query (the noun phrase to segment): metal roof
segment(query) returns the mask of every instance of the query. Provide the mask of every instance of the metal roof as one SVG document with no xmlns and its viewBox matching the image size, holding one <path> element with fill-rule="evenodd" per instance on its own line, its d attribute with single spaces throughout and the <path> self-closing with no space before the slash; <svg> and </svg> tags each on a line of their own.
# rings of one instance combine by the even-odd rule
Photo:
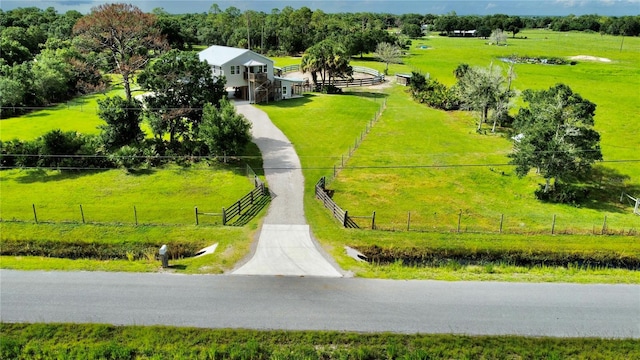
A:
<svg viewBox="0 0 640 360">
<path fill-rule="evenodd" d="M 213 45 L 202 51 L 198 53 L 200 60 L 202 61 L 206 60 L 210 65 L 217 65 L 219 66 L 225 64 L 234 59 L 250 51 L 251 50 L 230 47 L 224 46 Z"/>
<path fill-rule="evenodd" d="M 245 66 L 263 66 L 267 64 L 265 64 L 255 60 L 251 60 L 243 64 Z"/>
</svg>

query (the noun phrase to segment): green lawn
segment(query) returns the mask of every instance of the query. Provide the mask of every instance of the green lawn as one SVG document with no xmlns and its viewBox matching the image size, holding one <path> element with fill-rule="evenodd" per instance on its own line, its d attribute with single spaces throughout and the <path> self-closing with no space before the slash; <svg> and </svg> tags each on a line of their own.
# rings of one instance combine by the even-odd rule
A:
<svg viewBox="0 0 640 360">
<path fill-rule="evenodd" d="M 2 256 L 1 268 L 64 270 L 156 271 L 160 268 L 154 258 L 158 246 L 165 243 L 171 247 L 186 244 L 197 249 L 218 243 L 217 253 L 200 258 L 172 259 L 173 271 L 192 273 L 219 273 L 229 269 L 247 253 L 260 215 L 246 226 L 240 227 L 221 226 L 221 216 L 199 216 L 199 226 L 195 225 L 194 206 L 198 207 L 200 212 L 220 213 L 222 208 L 230 205 L 254 188 L 239 166 L 211 165 L 200 164 L 185 168 L 174 165 L 133 174 L 118 170 L 70 173 L 55 171 L 33 171 L 7 170 L 0 172 L 0 190 L 2 197 L 0 208 L 0 239 L 5 242 L 10 241 L 45 243 L 53 242 L 76 248 L 89 242 L 99 249 L 116 247 L 122 253 L 141 246 L 151 247 L 144 252 L 151 252 L 151 259 L 119 260 L 78 260 L 32 257 Z M 34 221 L 32 203 L 36 208 L 38 224 Z M 82 223 L 81 204 L 86 224 Z M 139 225 L 135 226 L 136 216 Z"/>
<path fill-rule="evenodd" d="M 310 116 L 306 108 L 291 102 L 285 114 L 275 106 L 262 107 L 292 141 L 304 164 L 307 189 L 304 208 L 315 234 L 343 267 L 363 276 L 402 278 L 473 279 L 522 281 L 640 282 L 635 271 L 578 268 L 573 270 L 512 268 L 506 265 L 481 269 L 463 266 L 455 269 L 399 269 L 393 266 L 366 267 L 357 265 L 344 254 L 343 245 L 359 246 L 375 244 L 387 247 L 443 247 L 442 243 L 433 241 L 434 236 L 450 242 L 460 220 L 460 231 L 467 234 L 457 246 L 475 249 L 489 248 L 496 242 L 508 247 L 516 238 L 526 242 L 523 248 L 547 248 L 556 251 L 579 251 L 586 248 L 601 251 L 638 254 L 636 243 L 640 220 L 628 205 L 618 203 L 620 192 L 640 189 L 640 166 L 633 162 L 614 162 L 620 160 L 637 159 L 637 150 L 640 146 L 640 123 L 631 120 L 639 111 L 640 39 L 628 39 L 620 53 L 618 38 L 589 34 L 564 34 L 533 31 L 522 33 L 529 38 L 511 40 L 508 47 L 491 47 L 476 39 L 454 39 L 435 37 L 414 42 L 405 64 L 390 66 L 391 73 L 417 70 L 431 75 L 450 85 L 454 82 L 452 71 L 461 62 L 484 66 L 501 64 L 497 58 L 514 54 L 534 56 L 563 56 L 588 55 L 611 58 L 611 63 L 582 61 L 573 66 L 517 65 L 516 89 L 547 88 L 561 81 L 598 105 L 596 124 L 602 135 L 602 147 L 606 162 L 595 166 L 602 176 L 592 191 L 592 201 L 578 207 L 543 203 L 536 200 L 532 192 L 542 180 L 533 173 L 525 179 L 518 179 L 509 165 L 474 166 L 507 163 L 511 144 L 503 135 L 476 134 L 473 114 L 465 112 L 446 112 L 430 109 L 411 100 L 403 87 L 398 86 L 384 90 L 387 107 L 382 117 L 330 186 L 335 192 L 334 199 L 352 215 L 371 215 L 375 210 L 377 227 L 397 232 L 343 230 L 313 197 L 313 185 L 321 175 L 331 177 L 334 165 L 340 165 L 351 144 L 347 140 L 358 136 L 372 115 L 365 115 L 351 130 L 332 131 L 344 124 L 340 113 L 362 107 L 359 103 L 337 106 L 333 97 L 327 96 L 309 98 L 315 107 L 336 110 Z M 637 234 L 628 238 L 593 236 L 602 232 L 605 216 L 607 232 L 614 233 Z M 384 64 L 370 61 L 366 58 L 353 63 L 383 70 Z M 531 236 L 498 235 L 502 218 L 503 233 L 538 234 L 531 243 Z M 332 138 L 334 152 L 326 152 L 326 138 Z M 287 58 L 277 65 L 287 65 L 298 60 Z M 418 49 L 419 44 L 429 44 L 430 50 Z M 551 236 L 551 227 L 555 215 L 555 236 Z M 409 212 L 411 217 L 410 232 L 406 232 Z M 370 225 L 370 220 L 360 219 L 362 226 Z M 553 43 L 543 38 L 556 35 Z M 488 237 L 475 232 L 496 234 Z M 318 120 L 322 125 L 308 123 Z M 566 233 L 583 235 L 556 235 Z"/>
<path fill-rule="evenodd" d="M 119 86 L 105 93 L 96 93 L 75 98 L 64 103 L 37 110 L 24 115 L 0 120 L 0 141 L 7 141 L 15 139 L 26 140 L 32 140 L 52 130 L 59 129 L 66 131 L 75 131 L 85 134 L 100 134 L 98 127 L 105 122 L 97 116 L 98 105 L 96 101 L 118 95 L 124 97 L 123 88 Z M 151 134 L 150 127 L 144 122 L 141 127 L 147 134 Z M 134 96 L 140 93 L 140 91 L 134 91 Z"/>
<path fill-rule="evenodd" d="M 0 208 L 0 215 L 3 220 L 34 221 L 32 203 L 36 208 L 38 220 L 43 222 L 82 221 L 81 204 L 86 222 L 135 224 L 134 207 L 135 205 L 139 224 L 195 224 L 194 207 L 198 206 L 201 211 L 220 212 L 223 206 L 228 206 L 247 193 L 254 187 L 243 174 L 244 169 L 214 165 L 199 164 L 189 167 L 182 167 L 174 165 L 159 169 L 141 170 L 132 174 L 121 170 L 71 172 L 53 171 L 44 171 L 8 170 L 0 172 L 0 179 L 2 194 L 2 204 Z"/>
</svg>

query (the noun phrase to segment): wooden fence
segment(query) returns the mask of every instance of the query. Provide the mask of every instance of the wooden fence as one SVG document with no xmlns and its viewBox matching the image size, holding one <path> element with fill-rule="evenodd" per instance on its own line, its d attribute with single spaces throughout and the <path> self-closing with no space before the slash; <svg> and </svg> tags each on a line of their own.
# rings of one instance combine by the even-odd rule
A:
<svg viewBox="0 0 640 360">
<path fill-rule="evenodd" d="M 198 207 L 195 207 L 195 217 L 196 225 L 199 225 L 199 215 L 217 216 L 221 216 L 223 225 L 226 225 L 236 218 L 238 218 L 248 211 L 255 205 L 259 203 L 262 204 L 263 197 L 268 197 L 269 193 L 266 188 L 264 183 L 257 178 L 257 175 L 254 180 L 255 182 L 256 180 L 254 189 L 227 208 L 223 207 L 221 213 L 213 213 L 199 212 Z"/>
<path fill-rule="evenodd" d="M 331 81 L 331 84 L 337 87 L 343 88 L 348 87 L 358 87 L 375 85 L 384 82 L 385 78 L 383 74 L 374 69 L 369 68 L 360 66 L 352 66 L 354 72 L 367 74 L 373 76 L 369 78 L 359 79 L 335 79 Z M 281 70 L 282 74 L 287 74 L 285 73 L 300 71 L 300 65 L 295 64 L 282 67 Z"/>
<path fill-rule="evenodd" d="M 295 72 L 300 71 L 300 65 L 298 64 L 295 64 L 286 66 L 280 68 L 283 75 L 284 74 L 291 72 Z"/>
<path fill-rule="evenodd" d="M 359 228 L 359 226 L 349 217 L 348 212 L 340 208 L 327 193 L 325 188 L 326 180 L 324 176 L 315 184 L 315 194 L 316 198 L 322 202 L 327 209 L 329 209 L 335 219 L 336 219 L 346 228 Z"/>
</svg>

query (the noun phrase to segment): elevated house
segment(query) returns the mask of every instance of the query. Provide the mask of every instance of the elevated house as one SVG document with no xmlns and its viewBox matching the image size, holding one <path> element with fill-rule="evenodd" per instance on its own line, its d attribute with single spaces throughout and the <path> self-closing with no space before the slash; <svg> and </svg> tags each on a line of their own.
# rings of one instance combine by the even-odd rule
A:
<svg viewBox="0 0 640 360">
<path fill-rule="evenodd" d="M 300 94 L 300 86 L 303 80 L 289 79 L 275 76 L 273 60 L 250 50 L 223 46 L 214 45 L 200 52 L 199 57 L 201 61 L 207 61 L 215 78 L 223 76 L 226 78 L 226 88 L 233 88 L 236 97 L 254 103 L 282 100 Z"/>
</svg>

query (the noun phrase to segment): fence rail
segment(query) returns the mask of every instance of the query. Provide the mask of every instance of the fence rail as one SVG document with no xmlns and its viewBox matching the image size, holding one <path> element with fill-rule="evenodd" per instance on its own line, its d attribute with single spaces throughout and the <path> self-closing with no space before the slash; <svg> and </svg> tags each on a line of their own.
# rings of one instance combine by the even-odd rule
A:
<svg viewBox="0 0 640 360">
<path fill-rule="evenodd" d="M 329 209 L 335 219 L 337 219 L 344 227 L 349 228 L 359 228 L 359 226 L 349 217 L 348 212 L 339 207 L 327 193 L 325 188 L 326 182 L 326 178 L 322 177 L 316 184 L 315 188 L 315 192 L 316 198 L 320 200 L 324 205 L 328 209 Z"/>
<path fill-rule="evenodd" d="M 240 216 L 244 212 L 242 211 L 248 209 L 261 197 L 266 195 L 265 187 L 264 184 L 260 184 L 260 185 L 256 187 L 250 192 L 239 200 L 226 209 L 223 207 L 223 213 L 222 217 L 223 225 L 225 225 L 229 222 L 235 218 Z"/>
<path fill-rule="evenodd" d="M 620 202 L 622 202 L 626 197 L 629 201 L 630 199 L 630 203 L 634 208 L 633 213 L 637 215 L 640 215 L 640 197 L 636 198 L 635 198 L 630 195 L 623 192 L 620 198 Z"/>
<path fill-rule="evenodd" d="M 269 196 L 269 193 L 263 181 L 259 178 L 251 167 L 247 164 L 245 169 L 246 175 L 254 185 L 254 189 L 227 208 L 223 207 L 221 213 L 213 213 L 199 212 L 198 207 L 195 207 L 195 217 L 196 225 L 199 225 L 199 215 L 220 216 L 222 219 L 222 224 L 226 225 L 236 218 L 240 218 L 256 205 L 260 206 L 264 205 L 263 198 Z"/>
<path fill-rule="evenodd" d="M 294 65 L 290 65 L 282 67 L 281 68 L 282 73 L 285 74 L 291 72 L 295 72 L 300 71 L 300 65 L 298 64 L 292 64 Z"/>
<path fill-rule="evenodd" d="M 376 85 L 385 81 L 383 75 L 382 77 L 378 77 L 359 79 L 345 79 L 331 80 L 331 84 L 339 88 L 359 87 Z"/>
<path fill-rule="evenodd" d="M 372 78 L 358 79 L 336 79 L 331 82 L 331 84 L 341 88 L 348 87 L 355 87 L 370 86 L 378 84 L 384 82 L 385 78 L 384 74 L 383 74 L 376 70 L 371 68 L 360 66 L 352 66 L 354 72 L 367 74 L 373 76 Z M 300 64 L 295 64 L 282 67 L 281 70 L 282 74 L 300 71 Z"/>
</svg>

